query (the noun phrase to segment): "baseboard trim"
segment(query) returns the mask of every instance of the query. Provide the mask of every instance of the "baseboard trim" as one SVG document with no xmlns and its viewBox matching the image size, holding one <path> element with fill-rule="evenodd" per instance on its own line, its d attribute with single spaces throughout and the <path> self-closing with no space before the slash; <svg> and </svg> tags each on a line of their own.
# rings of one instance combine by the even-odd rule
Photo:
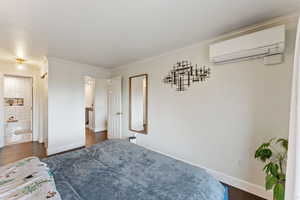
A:
<svg viewBox="0 0 300 200">
<path fill-rule="evenodd" d="M 59 153 L 67 151 L 74 149 L 75 149 L 85 146 L 85 143 L 83 142 L 79 142 L 75 143 L 62 146 L 56 147 L 49 147 L 48 145 L 47 152 L 47 156 L 48 156 Z"/>
<path fill-rule="evenodd" d="M 216 171 L 193 163 L 176 157 L 171 155 L 154 149 L 143 145 L 137 144 L 145 148 L 150 150 L 164 155 L 172 158 L 189 164 L 206 170 L 208 173 L 215 177 L 219 181 L 237 188 L 263 198 L 268 200 L 272 200 L 273 199 L 272 194 L 271 192 L 266 191 L 264 187 L 245 181 L 228 175 L 221 172 Z"/>
</svg>

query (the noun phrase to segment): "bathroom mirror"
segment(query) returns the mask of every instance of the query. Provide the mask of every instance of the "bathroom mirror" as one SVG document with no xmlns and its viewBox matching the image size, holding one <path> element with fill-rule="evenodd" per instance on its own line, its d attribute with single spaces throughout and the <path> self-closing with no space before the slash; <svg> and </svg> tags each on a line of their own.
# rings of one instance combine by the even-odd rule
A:
<svg viewBox="0 0 300 200">
<path fill-rule="evenodd" d="M 140 133 L 147 134 L 148 124 L 148 118 L 147 120 L 148 112 L 148 79 L 148 75 L 146 74 L 143 74 L 139 75 L 133 76 L 129 78 L 129 129 L 132 131 Z"/>
</svg>

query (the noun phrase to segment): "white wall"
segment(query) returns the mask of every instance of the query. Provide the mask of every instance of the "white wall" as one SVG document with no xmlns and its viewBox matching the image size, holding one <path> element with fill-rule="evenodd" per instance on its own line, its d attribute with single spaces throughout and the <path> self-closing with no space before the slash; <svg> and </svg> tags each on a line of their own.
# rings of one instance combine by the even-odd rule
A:
<svg viewBox="0 0 300 200">
<path fill-rule="evenodd" d="M 274 137 L 283 137 L 287 138 L 288 130 L 292 61 L 294 49 L 295 27 L 287 31 L 287 46 L 284 63 L 272 66 L 264 66 L 261 59 L 225 65 L 214 66 L 208 62 L 208 44 L 212 41 L 208 41 L 142 61 L 118 67 L 111 75 L 115 76 L 120 74 L 123 78 L 123 137 L 134 134 L 128 130 L 128 80 L 130 76 L 147 73 L 149 77 L 149 131 L 147 135 L 139 134 L 137 138 L 138 144 L 189 162 L 195 165 L 207 168 L 218 178 L 230 184 L 265 197 L 271 197 L 264 189 L 264 174 L 262 170 L 263 164 L 253 158 L 255 149 L 263 142 Z M 179 92 L 162 82 L 163 77 L 170 71 L 174 63 L 180 60 L 189 60 L 196 64 L 209 66 L 212 71 L 211 77 L 207 82 L 193 84 L 187 91 Z"/>
<path fill-rule="evenodd" d="M 5 133 L 4 112 L 4 90 L 2 89 L 0 89 L 0 148 L 4 146 L 5 142 Z M 4 77 L 2 72 L 0 72 L 0 88 L 3 88 L 4 84 Z"/>
<path fill-rule="evenodd" d="M 40 126 L 39 121 L 39 101 L 40 101 L 38 93 L 39 81 L 39 67 L 33 65 L 23 64 L 23 69 L 19 69 L 17 64 L 14 62 L 10 62 L 0 61 L 0 73 L 1 73 L 5 75 L 26 76 L 34 78 L 33 79 L 33 140 L 36 141 L 38 140 L 39 126 Z M 4 134 L 3 130 L 1 130 L 0 135 L 0 148 L 2 143 L 3 145 L 3 134 Z M 2 108 L 0 108 L 0 113 L 1 117 L 0 118 L 3 117 L 3 109 L 3 105 L 0 105 Z"/>
<path fill-rule="evenodd" d="M 103 131 L 107 130 L 107 107 L 108 109 L 107 102 L 108 98 L 107 94 L 108 90 L 108 84 L 106 79 L 96 79 L 95 82 L 95 126 L 95 132 Z"/>
<path fill-rule="evenodd" d="M 47 151 L 48 155 L 64 151 L 83 146 L 85 145 L 84 125 L 85 120 L 84 81 L 84 76 L 91 76 L 94 78 L 108 78 L 110 75 L 109 71 L 102 68 L 68 61 L 55 58 L 48 58 L 48 70 L 49 75 L 48 80 L 48 146 Z"/>
</svg>

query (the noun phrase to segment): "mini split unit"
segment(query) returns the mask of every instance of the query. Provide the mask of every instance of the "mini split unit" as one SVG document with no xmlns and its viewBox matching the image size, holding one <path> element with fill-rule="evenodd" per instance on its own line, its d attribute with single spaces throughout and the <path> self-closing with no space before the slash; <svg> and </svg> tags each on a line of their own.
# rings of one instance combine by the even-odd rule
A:
<svg viewBox="0 0 300 200">
<path fill-rule="evenodd" d="M 285 47 L 285 25 L 281 25 L 275 27 L 256 32 L 232 39 L 216 43 L 209 46 L 209 59 L 211 63 L 218 64 L 222 64 L 252 59 L 261 58 L 265 58 L 264 60 L 265 64 L 277 64 L 282 62 L 282 55 L 284 51 Z"/>
</svg>

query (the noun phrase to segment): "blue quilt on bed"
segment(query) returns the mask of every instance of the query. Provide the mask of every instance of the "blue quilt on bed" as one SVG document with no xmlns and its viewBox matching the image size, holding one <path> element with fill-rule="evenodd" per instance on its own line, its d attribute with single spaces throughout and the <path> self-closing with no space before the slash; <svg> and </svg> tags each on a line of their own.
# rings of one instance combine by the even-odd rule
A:
<svg viewBox="0 0 300 200">
<path fill-rule="evenodd" d="M 82 149 L 54 156 L 42 160 L 48 164 L 53 173 L 57 189 L 61 195 L 63 200 L 223 200 L 224 196 L 224 187 L 204 170 L 149 150 L 124 140 L 108 140 L 88 148 Z"/>
</svg>

